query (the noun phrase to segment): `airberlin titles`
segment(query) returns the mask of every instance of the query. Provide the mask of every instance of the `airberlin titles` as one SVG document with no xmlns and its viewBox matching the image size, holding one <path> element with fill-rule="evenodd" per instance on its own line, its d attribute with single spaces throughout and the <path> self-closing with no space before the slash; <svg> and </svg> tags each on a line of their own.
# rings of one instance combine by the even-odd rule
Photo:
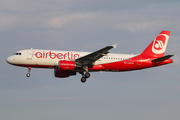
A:
<svg viewBox="0 0 180 120">
<path fill-rule="evenodd" d="M 79 58 L 79 54 L 75 54 L 72 52 L 67 52 L 63 54 L 64 53 L 56 53 L 51 51 L 47 52 L 43 51 L 44 52 L 37 52 L 33 51 L 33 56 L 35 56 L 37 58 L 47 58 L 56 59 L 54 58 L 61 59 L 70 59 L 68 60 L 73 59 Z"/>
</svg>

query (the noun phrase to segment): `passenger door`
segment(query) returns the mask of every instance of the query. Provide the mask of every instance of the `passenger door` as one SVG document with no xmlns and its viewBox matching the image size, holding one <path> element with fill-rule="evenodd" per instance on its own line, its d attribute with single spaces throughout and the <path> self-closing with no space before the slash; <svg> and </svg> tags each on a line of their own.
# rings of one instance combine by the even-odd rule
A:
<svg viewBox="0 0 180 120">
<path fill-rule="evenodd" d="M 31 50 L 27 50 L 27 58 L 28 60 L 32 60 L 32 47 Z"/>
</svg>

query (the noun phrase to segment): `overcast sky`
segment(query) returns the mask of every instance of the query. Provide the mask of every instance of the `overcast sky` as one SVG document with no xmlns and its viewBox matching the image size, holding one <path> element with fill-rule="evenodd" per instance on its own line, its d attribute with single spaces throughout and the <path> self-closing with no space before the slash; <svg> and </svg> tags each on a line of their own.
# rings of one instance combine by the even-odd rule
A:
<svg viewBox="0 0 180 120">
<path fill-rule="evenodd" d="M 0 120 L 73 120 L 151 120 L 180 120 L 180 100 L 180 45 L 180 0 L 123 0 L 119 1 L 115 0 L 93 0 L 89 1 L 83 0 L 0 0 L 0 68 Z M 87 51 L 92 52 L 102 48 L 108 45 L 118 44 L 117 48 L 109 51 L 112 53 L 138 54 L 142 52 L 162 30 L 170 30 L 171 34 L 165 55 L 174 54 L 173 61 L 175 63 L 159 67 L 136 71 L 115 73 L 111 72 L 95 73 L 91 73 L 91 76 L 85 84 L 80 83 L 81 74 L 63 79 L 55 78 L 53 69 L 32 69 L 30 78 L 26 78 L 27 68 L 16 67 L 6 63 L 6 58 L 15 52 L 20 50 L 33 48 L 38 49 L 66 50 L 83 51 Z"/>
</svg>

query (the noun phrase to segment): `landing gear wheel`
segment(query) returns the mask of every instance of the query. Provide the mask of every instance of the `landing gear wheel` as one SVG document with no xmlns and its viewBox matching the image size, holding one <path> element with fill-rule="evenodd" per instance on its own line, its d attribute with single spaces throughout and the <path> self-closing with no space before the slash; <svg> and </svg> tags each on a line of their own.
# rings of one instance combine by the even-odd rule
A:
<svg viewBox="0 0 180 120">
<path fill-rule="evenodd" d="M 85 83 L 86 82 L 86 78 L 84 77 L 82 77 L 81 80 L 82 83 Z"/>
<path fill-rule="evenodd" d="M 30 77 L 30 73 L 27 73 L 26 76 L 29 77 Z"/>
<path fill-rule="evenodd" d="M 26 75 L 27 77 L 31 77 L 30 76 L 31 67 L 28 67 L 28 73 Z"/>
<path fill-rule="evenodd" d="M 85 75 L 86 78 L 89 78 L 90 77 L 90 73 L 88 72 L 86 72 Z"/>
</svg>

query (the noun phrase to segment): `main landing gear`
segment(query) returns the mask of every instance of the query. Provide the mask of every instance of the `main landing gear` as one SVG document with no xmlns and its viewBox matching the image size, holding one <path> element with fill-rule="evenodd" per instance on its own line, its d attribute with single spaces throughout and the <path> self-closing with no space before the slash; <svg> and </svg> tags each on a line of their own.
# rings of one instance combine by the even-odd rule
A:
<svg viewBox="0 0 180 120">
<path fill-rule="evenodd" d="M 86 82 L 86 79 L 90 77 L 90 73 L 88 71 L 88 67 L 85 67 L 84 69 L 86 72 L 84 76 L 84 71 L 80 72 L 80 74 L 82 74 L 81 82 L 84 83 Z"/>
<path fill-rule="evenodd" d="M 28 67 L 28 73 L 26 75 L 27 77 L 31 77 L 30 76 L 31 67 Z"/>
<path fill-rule="evenodd" d="M 80 74 L 82 74 L 81 82 L 84 83 L 86 82 L 86 79 L 90 77 L 90 73 L 88 72 L 87 71 L 84 76 L 84 73 L 85 72 L 80 72 Z"/>
</svg>

